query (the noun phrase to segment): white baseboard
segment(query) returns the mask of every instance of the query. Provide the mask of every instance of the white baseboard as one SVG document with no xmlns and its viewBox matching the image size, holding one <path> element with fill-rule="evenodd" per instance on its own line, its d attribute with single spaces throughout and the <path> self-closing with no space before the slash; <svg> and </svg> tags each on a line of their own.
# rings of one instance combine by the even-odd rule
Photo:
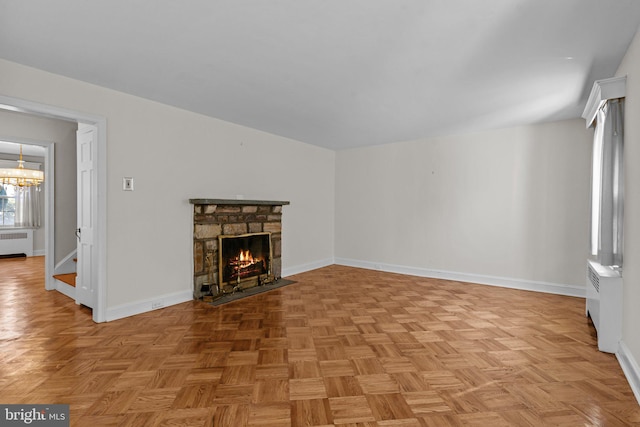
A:
<svg viewBox="0 0 640 427">
<path fill-rule="evenodd" d="M 44 249 L 33 250 L 33 256 L 46 256 L 46 250 Z"/>
<path fill-rule="evenodd" d="M 282 277 L 286 277 L 305 272 L 328 266 L 333 264 L 336 262 L 332 257 L 327 259 L 321 260 L 310 263 L 300 265 L 286 268 L 282 269 Z"/>
<path fill-rule="evenodd" d="M 640 368 L 630 351 L 624 342 L 620 340 L 619 349 L 616 356 L 638 403 L 640 404 Z"/>
<path fill-rule="evenodd" d="M 107 308 L 105 319 L 107 322 L 159 309 L 193 300 L 193 290 L 186 290 L 169 294 L 157 296 L 150 299 L 124 304 L 118 306 Z"/>
<path fill-rule="evenodd" d="M 76 291 L 75 287 L 63 282 L 56 279 L 55 282 L 55 290 L 56 290 L 70 298 L 74 300 L 75 302 L 76 296 Z"/>
<path fill-rule="evenodd" d="M 415 276 L 441 279 L 473 283 L 516 289 L 540 292 L 586 298 L 586 288 L 573 285 L 569 285 L 510 278 L 463 273 L 404 266 L 349 259 L 345 258 L 336 258 L 335 263 L 341 265 L 382 271 Z"/>
</svg>

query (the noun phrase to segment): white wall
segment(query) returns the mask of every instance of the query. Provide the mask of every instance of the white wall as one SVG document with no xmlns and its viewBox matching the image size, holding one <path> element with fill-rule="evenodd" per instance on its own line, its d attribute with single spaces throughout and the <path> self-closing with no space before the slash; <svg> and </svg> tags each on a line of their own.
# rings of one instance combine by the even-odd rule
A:
<svg viewBox="0 0 640 427">
<path fill-rule="evenodd" d="M 622 340 L 628 349 L 631 357 L 635 360 L 636 396 L 640 403 L 640 371 L 638 367 L 640 360 L 640 334 L 637 329 L 640 324 L 640 176 L 640 118 L 640 33 L 637 33 L 624 58 L 615 76 L 627 76 L 627 84 L 625 105 L 624 170 L 625 177 L 624 182 L 625 189 L 624 212 L 624 239 L 623 282 L 624 290 L 623 325 L 623 336 Z"/>
<path fill-rule="evenodd" d="M 0 136 L 5 137 L 55 143 L 55 187 L 54 191 L 55 195 L 55 254 L 46 254 L 54 257 L 54 263 L 58 263 L 76 248 L 76 172 L 75 168 L 76 150 L 76 134 L 77 124 L 65 121 L 29 115 L 0 109 Z M 34 251 L 44 251 L 45 229 L 42 227 L 34 232 Z M 45 163 L 41 158 L 38 162 Z"/>
<path fill-rule="evenodd" d="M 108 238 L 107 243 L 107 309 L 178 293 L 190 293 L 192 289 L 192 207 L 188 198 L 235 198 L 239 193 L 247 199 L 289 200 L 292 204 L 283 208 L 283 272 L 295 271 L 322 260 L 332 260 L 334 243 L 334 152 L 103 88 L 0 60 L 0 94 L 105 117 L 107 121 L 107 213 Z M 123 176 L 134 177 L 135 192 L 122 192 Z"/>
<path fill-rule="evenodd" d="M 456 136 L 421 140 L 338 152 L 336 164 L 336 257 L 340 262 L 357 265 L 363 261 L 370 266 L 382 265 L 383 269 L 429 273 L 439 271 L 475 276 L 488 276 L 488 281 L 506 278 L 585 288 L 585 262 L 588 250 L 588 219 L 589 185 L 592 131 L 586 129 L 581 119 Z"/>
</svg>

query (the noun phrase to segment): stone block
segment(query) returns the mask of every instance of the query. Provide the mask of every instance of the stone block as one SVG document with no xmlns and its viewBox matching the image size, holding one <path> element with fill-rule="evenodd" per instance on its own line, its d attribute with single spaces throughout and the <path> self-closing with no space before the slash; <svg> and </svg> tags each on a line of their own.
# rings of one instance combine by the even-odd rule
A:
<svg viewBox="0 0 640 427">
<path fill-rule="evenodd" d="M 229 216 L 227 215 L 216 215 L 214 218 L 216 223 L 225 223 L 229 222 Z"/>
<path fill-rule="evenodd" d="M 221 224 L 194 224 L 194 237 L 197 239 L 205 239 L 214 238 L 221 234 Z"/>
<path fill-rule="evenodd" d="M 270 221 L 276 221 L 280 222 L 281 220 L 281 215 L 279 214 L 277 215 L 268 215 L 267 220 Z"/>
<path fill-rule="evenodd" d="M 280 258 L 281 256 L 281 240 L 279 239 L 272 239 L 272 254 L 274 258 Z"/>
<path fill-rule="evenodd" d="M 281 213 L 282 211 L 282 206 L 278 205 L 279 206 L 273 206 L 272 209 L 272 213 Z"/>
<path fill-rule="evenodd" d="M 282 226 L 280 222 L 265 222 L 263 225 L 263 230 L 266 232 L 281 232 L 282 228 Z"/>
<path fill-rule="evenodd" d="M 204 213 L 207 214 L 213 214 L 215 211 L 216 213 L 217 205 L 204 205 Z"/>
<path fill-rule="evenodd" d="M 197 275 L 195 276 L 194 277 L 194 289 L 193 296 L 194 294 L 194 299 L 200 299 L 203 295 L 202 290 L 201 292 L 202 286 L 202 285 L 207 283 L 207 276 L 205 275 Z"/>
<path fill-rule="evenodd" d="M 249 232 L 251 233 L 255 233 L 262 232 L 262 223 L 258 222 L 253 222 L 248 224 L 249 226 Z"/>
<path fill-rule="evenodd" d="M 271 239 L 276 241 L 280 241 L 282 240 L 280 232 L 271 232 Z"/>
<path fill-rule="evenodd" d="M 245 213 L 256 213 L 258 208 L 257 206 L 243 206 L 242 208 L 242 212 Z"/>
<path fill-rule="evenodd" d="M 212 221 L 210 216 L 202 214 L 194 214 L 194 223 L 209 223 L 214 222 L 216 221 Z"/>
<path fill-rule="evenodd" d="M 233 223 L 231 224 L 223 224 L 223 234 L 226 235 L 233 235 L 246 234 L 247 232 L 247 224 L 245 223 Z"/>
<path fill-rule="evenodd" d="M 224 206 L 218 206 L 217 208 L 217 212 L 220 213 L 240 213 L 242 207 L 240 206 L 230 205 L 226 205 Z"/>
<path fill-rule="evenodd" d="M 281 258 L 274 258 L 272 261 L 272 269 L 271 273 L 277 278 L 281 278 Z"/>
<path fill-rule="evenodd" d="M 199 241 L 194 244 L 194 271 L 196 274 L 203 272 L 204 262 L 204 256 L 203 243 Z"/>
</svg>

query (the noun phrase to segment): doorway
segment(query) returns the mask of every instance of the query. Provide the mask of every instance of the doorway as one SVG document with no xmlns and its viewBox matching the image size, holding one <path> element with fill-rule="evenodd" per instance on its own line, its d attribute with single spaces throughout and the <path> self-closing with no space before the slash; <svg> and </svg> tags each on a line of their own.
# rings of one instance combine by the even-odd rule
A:
<svg viewBox="0 0 640 427">
<path fill-rule="evenodd" d="M 45 289 L 50 290 L 55 289 L 54 281 L 52 277 L 55 263 L 54 254 L 55 244 L 53 198 L 54 194 L 53 183 L 53 178 L 55 174 L 54 155 L 54 143 L 45 141 L 36 141 L 12 136 L 8 137 L 0 135 L 0 152 L 14 157 L 21 153 L 28 159 L 33 157 L 40 159 L 44 167 L 44 181 L 41 185 L 41 190 L 44 196 L 44 202 L 42 206 L 43 211 L 41 215 L 42 223 L 41 229 L 33 229 L 33 244 L 38 247 L 34 251 L 34 255 L 45 255 Z"/>
<path fill-rule="evenodd" d="M 0 95 L 0 109 L 24 113 L 36 116 L 58 119 L 66 121 L 95 126 L 96 130 L 95 174 L 95 190 L 89 193 L 90 202 L 95 206 L 93 222 L 95 224 L 94 245 L 95 256 L 91 257 L 91 276 L 87 279 L 92 281 L 95 292 L 95 305 L 93 309 L 93 321 L 98 322 L 106 322 L 106 140 L 106 118 L 52 106 Z M 48 151 L 53 160 L 53 144 Z M 53 225 L 47 228 L 47 233 L 53 233 Z M 47 285 L 47 289 L 53 289 L 52 283 Z M 51 244 L 54 240 L 52 235 L 48 240 Z M 50 249 L 53 254 L 53 248 L 46 247 L 46 251 Z M 51 259 L 47 263 L 53 262 L 53 257 L 46 257 Z M 47 273 L 47 281 L 52 280 Z M 51 271 L 53 271 L 53 264 L 51 264 Z"/>
</svg>

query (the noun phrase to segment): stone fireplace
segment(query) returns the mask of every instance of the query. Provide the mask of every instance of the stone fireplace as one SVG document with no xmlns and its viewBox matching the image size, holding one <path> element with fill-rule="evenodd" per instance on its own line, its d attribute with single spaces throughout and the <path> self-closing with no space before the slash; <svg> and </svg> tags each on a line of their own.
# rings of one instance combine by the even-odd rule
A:
<svg viewBox="0 0 640 427">
<path fill-rule="evenodd" d="M 281 275 L 281 258 L 282 206 L 289 205 L 288 201 L 236 200 L 228 199 L 190 199 L 190 203 L 194 205 L 193 232 L 194 299 L 199 299 L 212 295 L 246 289 L 279 279 Z"/>
</svg>

